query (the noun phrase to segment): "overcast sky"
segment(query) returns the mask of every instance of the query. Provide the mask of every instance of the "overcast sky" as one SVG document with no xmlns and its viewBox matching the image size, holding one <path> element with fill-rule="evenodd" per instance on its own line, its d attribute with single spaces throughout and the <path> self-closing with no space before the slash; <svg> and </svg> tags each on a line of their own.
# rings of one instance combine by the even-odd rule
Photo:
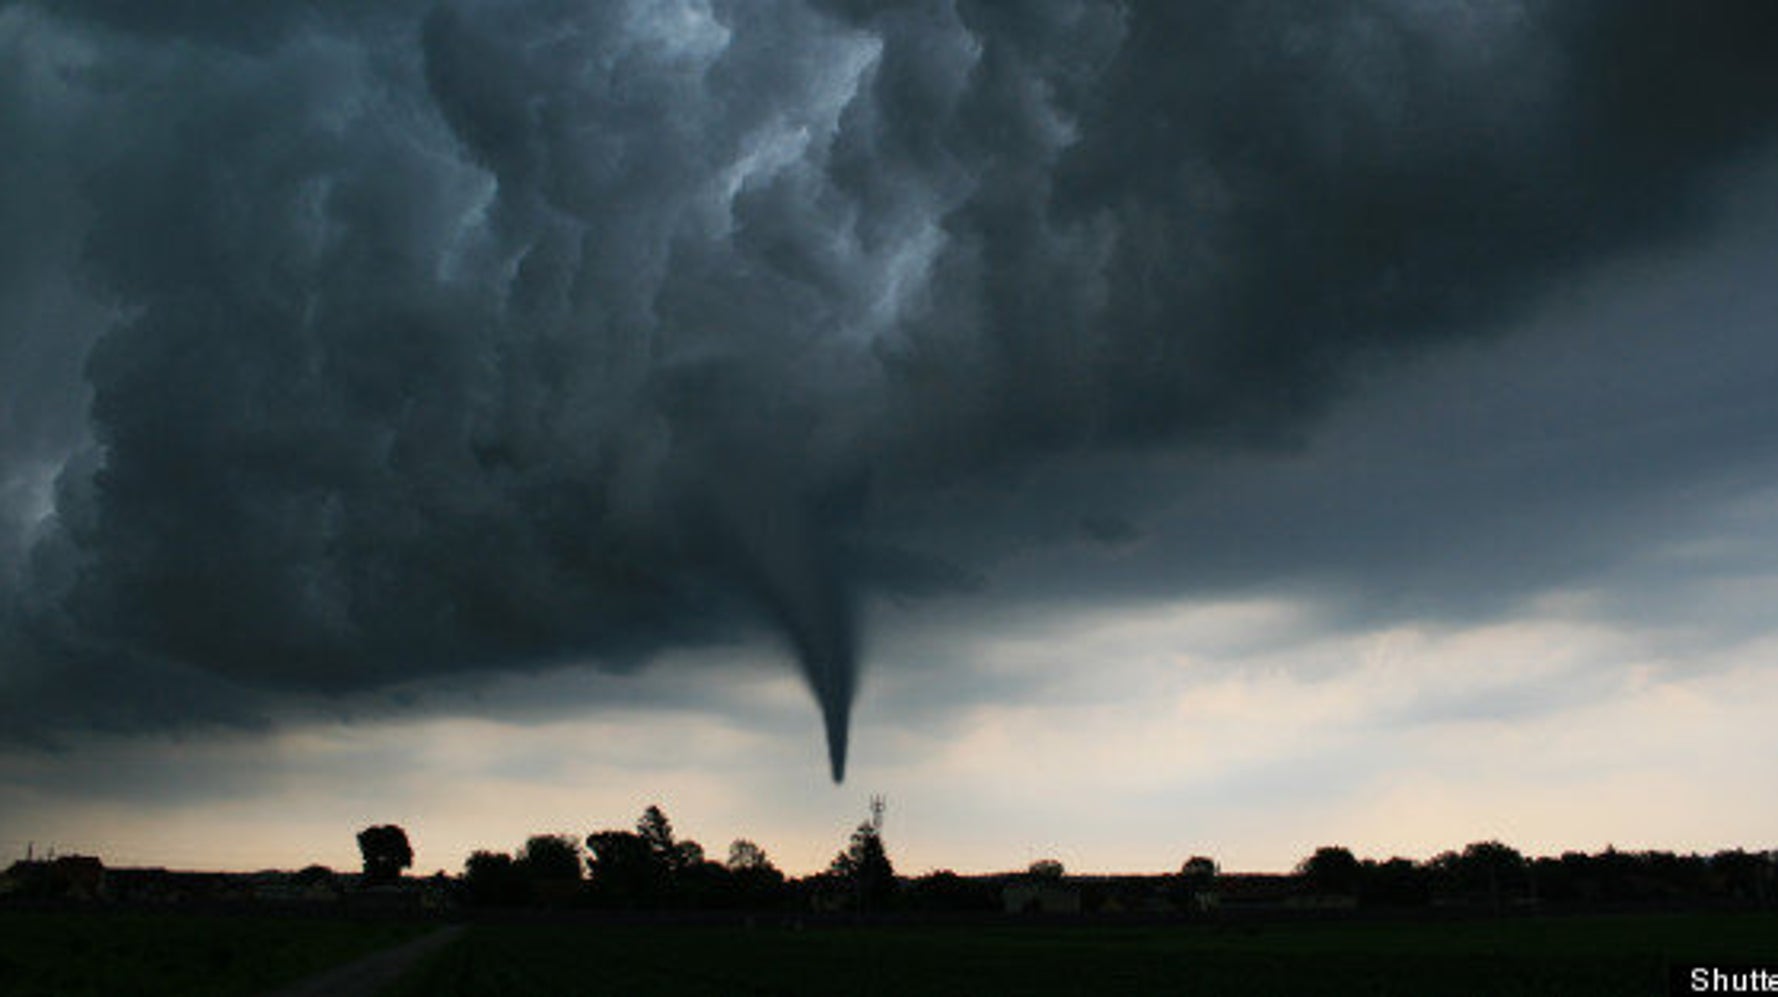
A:
<svg viewBox="0 0 1778 997">
<path fill-rule="evenodd" d="M 425 872 L 539 833 L 627 826 L 652 802 L 713 853 L 749 836 L 793 872 L 823 867 L 874 792 L 889 797 L 888 845 L 901 871 L 1003 869 L 1051 856 L 1078 870 L 1170 869 L 1197 853 L 1241 869 L 1285 869 L 1321 843 L 1418 858 L 1489 837 L 1526 849 L 1771 847 L 1778 667 L 1778 9 L 1766 2 L 1364 0 L 1233 4 L 795 0 L 271 0 L 261 3 L 0 0 L 0 850 L 88 850 L 116 865 L 354 867 L 353 833 L 368 822 L 404 824 Z"/>
</svg>

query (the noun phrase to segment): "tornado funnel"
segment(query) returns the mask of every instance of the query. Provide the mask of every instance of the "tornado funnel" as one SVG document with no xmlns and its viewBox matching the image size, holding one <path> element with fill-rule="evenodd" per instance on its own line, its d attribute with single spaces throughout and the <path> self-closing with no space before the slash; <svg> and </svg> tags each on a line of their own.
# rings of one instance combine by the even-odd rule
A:
<svg viewBox="0 0 1778 997">
<path fill-rule="evenodd" d="M 836 785 L 843 783 L 845 777 L 849 740 L 850 713 L 853 699 L 853 669 L 849 665 L 818 671 L 805 662 L 805 668 L 809 671 L 812 689 L 820 706 L 830 765 L 830 775 Z"/>
<path fill-rule="evenodd" d="M 858 649 L 855 585 L 846 566 L 847 559 L 806 498 L 773 491 L 760 476 L 735 475 L 736 486 L 724 491 L 718 520 L 726 527 L 717 550 L 725 551 L 739 578 L 790 645 L 803 677 L 821 712 L 832 780 L 837 784 L 844 781 L 848 753 L 850 714 L 857 687 Z"/>
<path fill-rule="evenodd" d="M 844 783 L 849 733 L 849 717 L 848 710 L 824 708 L 823 713 L 830 765 L 830 773 L 833 782 L 837 785 Z"/>
<path fill-rule="evenodd" d="M 803 598 L 774 600 L 774 612 L 793 648 L 801 672 L 821 712 L 832 778 L 836 785 L 844 781 L 849 739 L 850 715 L 857 686 L 857 663 L 855 625 L 852 607 L 841 580 L 833 576 L 825 586 L 800 588 Z"/>
</svg>

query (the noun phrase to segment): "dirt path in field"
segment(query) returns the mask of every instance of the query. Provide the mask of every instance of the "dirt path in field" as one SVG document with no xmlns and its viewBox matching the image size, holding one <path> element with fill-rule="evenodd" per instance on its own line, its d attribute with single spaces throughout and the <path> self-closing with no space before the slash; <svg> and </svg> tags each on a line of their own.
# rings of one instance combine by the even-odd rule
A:
<svg viewBox="0 0 1778 997">
<path fill-rule="evenodd" d="M 414 940 L 336 967 L 267 994 L 263 997 L 372 997 L 420 960 L 455 940 L 465 930 L 460 926 L 448 926 Z"/>
</svg>

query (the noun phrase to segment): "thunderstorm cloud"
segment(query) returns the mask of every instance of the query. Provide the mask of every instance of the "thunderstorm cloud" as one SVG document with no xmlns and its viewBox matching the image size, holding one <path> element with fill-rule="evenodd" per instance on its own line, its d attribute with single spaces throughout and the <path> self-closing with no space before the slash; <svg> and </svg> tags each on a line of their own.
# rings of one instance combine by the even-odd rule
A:
<svg viewBox="0 0 1778 997">
<path fill-rule="evenodd" d="M 1300 526 L 1342 491 L 1211 470 L 1302 446 L 1378 369 L 1501 335 L 1543 299 L 1611 262 L 1699 237 L 1778 129 L 1778 7 L 1762 2 L 1368 0 L 1237 4 L 794 0 L 273 0 L 261 3 L 0 2 L 0 719 L 9 738 L 265 722 L 291 703 L 571 665 L 634 669 L 665 649 L 776 632 L 818 701 L 838 779 L 866 641 L 860 608 L 876 598 L 937 602 L 986 589 L 1041 599 L 1163 593 L 1292 570 L 1479 605 L 1539 584 L 1537 572 L 1503 573 L 1487 593 L 1390 557 L 1283 529 L 1234 551 L 1217 539 L 1269 504 Z M 1027 552 L 1049 575 L 1012 582 L 995 567 Z M 1076 574 L 1055 551 L 1110 551 Z"/>
</svg>

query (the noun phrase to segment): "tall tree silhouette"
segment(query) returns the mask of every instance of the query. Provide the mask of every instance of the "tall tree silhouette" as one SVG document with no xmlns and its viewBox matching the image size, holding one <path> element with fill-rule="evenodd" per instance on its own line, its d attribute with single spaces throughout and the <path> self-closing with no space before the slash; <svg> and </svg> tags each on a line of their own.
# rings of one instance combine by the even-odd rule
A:
<svg viewBox="0 0 1778 997">
<path fill-rule="evenodd" d="M 672 851 L 674 843 L 674 832 L 670 820 L 658 805 L 649 805 L 638 819 L 636 826 L 637 832 L 656 855 L 664 857 Z"/>
<path fill-rule="evenodd" d="M 894 870 L 883 843 L 879 822 L 874 820 L 861 823 L 853 833 L 846 849 L 835 856 L 828 873 L 843 880 L 855 890 L 860 909 L 879 909 L 892 898 L 896 886 Z"/>
<path fill-rule="evenodd" d="M 358 833 L 357 839 L 363 862 L 363 874 L 367 883 L 376 884 L 396 882 L 403 871 L 413 865 L 413 853 L 405 832 L 400 826 L 389 824 L 368 827 Z"/>
<path fill-rule="evenodd" d="M 663 871 L 647 840 L 641 834 L 627 831 L 598 831 L 586 838 L 587 861 L 594 894 L 601 903 L 618 906 L 644 906 L 653 902 L 662 890 L 664 876 Z"/>
</svg>

